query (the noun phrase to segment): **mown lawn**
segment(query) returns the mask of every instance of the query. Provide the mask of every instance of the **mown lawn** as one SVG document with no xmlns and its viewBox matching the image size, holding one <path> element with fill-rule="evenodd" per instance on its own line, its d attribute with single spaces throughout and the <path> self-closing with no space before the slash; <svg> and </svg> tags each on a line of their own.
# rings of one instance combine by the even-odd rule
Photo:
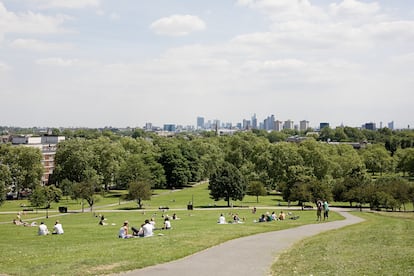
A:
<svg viewBox="0 0 414 276">
<path fill-rule="evenodd" d="M 364 213 L 353 213 L 367 220 L 362 223 L 331 231 L 304 240 L 300 242 L 286 252 L 280 255 L 277 261 L 272 267 L 272 275 L 414 275 L 414 213 L 385 212 L 381 213 Z"/>
<path fill-rule="evenodd" d="M 0 247 L 2 260 L 0 264 L 0 274 L 17 275 L 86 275 L 107 274 L 140 268 L 177 259 L 231 239 L 262 232 L 279 230 L 315 222 L 315 213 L 311 211 L 293 211 L 301 217 L 297 220 L 289 220 L 264 223 L 254 223 L 261 213 L 274 211 L 279 212 L 277 208 L 260 209 L 257 214 L 252 214 L 250 208 L 237 209 L 194 211 L 175 211 L 181 219 L 172 221 L 173 230 L 159 230 L 155 233 L 164 235 L 147 238 L 138 238 L 123 240 L 117 238 L 118 230 L 124 220 L 129 220 L 131 226 L 138 226 L 147 218 L 154 217 L 158 226 L 162 226 L 162 216 L 167 214 L 171 216 L 174 212 L 146 211 L 102 212 L 107 219 L 108 226 L 98 226 L 99 218 L 90 213 L 83 213 L 64 215 L 58 217 L 66 232 L 62 235 L 37 236 L 37 227 L 29 227 L 17 226 L 10 223 L 0 225 L 0 235 L 5 238 L 0 240 Z M 219 225 L 215 222 L 222 211 L 230 221 L 230 213 L 238 213 L 244 220 L 244 224 L 235 224 Z M 45 221 L 50 230 L 53 225 L 56 217 L 49 217 L 49 219 L 40 219 L 36 222 Z M 332 219 L 343 219 L 338 214 L 332 213 Z"/>
</svg>

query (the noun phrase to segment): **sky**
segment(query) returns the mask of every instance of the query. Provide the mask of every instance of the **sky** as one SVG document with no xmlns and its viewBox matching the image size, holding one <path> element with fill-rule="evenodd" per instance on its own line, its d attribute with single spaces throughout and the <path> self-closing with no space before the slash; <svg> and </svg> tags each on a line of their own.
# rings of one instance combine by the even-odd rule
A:
<svg viewBox="0 0 414 276">
<path fill-rule="evenodd" d="M 0 125 L 27 127 L 143 127 L 148 121 L 157 126 L 165 124 L 196 125 L 197 116 L 235 124 L 256 115 L 259 122 L 273 114 L 277 120 L 309 121 L 311 126 L 316 127 L 321 122 L 328 122 L 332 126 L 344 125 L 358 127 L 367 122 L 375 122 L 378 126 L 393 121 L 396 128 L 414 127 L 414 2 L 405 0 L 211 0 L 0 0 Z"/>
</svg>

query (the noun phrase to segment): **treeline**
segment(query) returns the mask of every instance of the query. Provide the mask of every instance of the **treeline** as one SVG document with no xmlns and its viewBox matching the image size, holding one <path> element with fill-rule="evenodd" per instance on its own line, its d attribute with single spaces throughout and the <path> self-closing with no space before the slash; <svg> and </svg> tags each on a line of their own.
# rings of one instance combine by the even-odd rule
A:
<svg viewBox="0 0 414 276">
<path fill-rule="evenodd" d="M 215 185 L 210 185 L 211 195 L 214 199 L 241 199 L 246 193 L 257 196 L 263 195 L 263 191 L 277 191 L 282 193 L 284 200 L 301 204 L 307 202 L 315 202 L 317 198 L 353 203 L 369 203 L 372 208 L 385 208 L 394 209 L 405 208 L 405 203 L 414 202 L 414 191 L 412 183 L 407 180 L 414 175 L 414 147 L 405 147 L 408 143 L 395 142 L 391 148 L 386 145 L 388 140 L 399 141 L 412 139 L 412 132 L 391 132 L 389 137 L 379 131 L 377 143 L 367 144 L 366 148 L 355 150 L 352 146 L 345 144 L 331 144 L 310 138 L 300 143 L 283 142 L 282 135 L 291 135 L 285 132 L 273 132 L 269 133 L 260 131 L 240 132 L 230 136 L 216 136 L 213 131 L 200 134 L 183 134 L 172 137 L 161 137 L 141 131 L 134 131 L 131 136 L 121 136 L 109 131 L 94 138 L 74 136 L 59 144 L 55 159 L 56 167 L 51 182 L 65 194 L 78 198 L 85 198 L 92 207 L 95 199 L 93 193 L 111 188 L 128 189 L 131 197 L 140 201 L 147 198 L 149 189 L 154 188 L 180 188 L 195 182 L 212 178 Z M 41 178 L 35 173 L 27 173 L 25 178 L 15 176 L 19 163 L 12 158 L 3 156 L 16 156 L 16 147 L 1 144 L 0 181 L 5 186 L 13 176 L 13 183 L 19 183 L 19 188 L 35 188 Z M 40 162 L 38 155 L 32 162 Z M 24 158 L 16 158 L 23 162 Z"/>
</svg>

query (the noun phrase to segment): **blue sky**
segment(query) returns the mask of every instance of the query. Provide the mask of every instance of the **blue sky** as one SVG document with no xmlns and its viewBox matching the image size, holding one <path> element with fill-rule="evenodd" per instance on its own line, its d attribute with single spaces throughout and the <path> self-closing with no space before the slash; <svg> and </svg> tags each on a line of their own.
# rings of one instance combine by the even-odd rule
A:
<svg viewBox="0 0 414 276">
<path fill-rule="evenodd" d="M 387 123 L 393 120 L 399 129 L 414 125 L 414 4 L 404 0 L 383 1 L 331 0 L 140 0 L 0 0 L 0 125 L 70 127 L 143 126 L 147 121 L 160 126 L 165 123 L 195 125 L 197 116 L 235 123 L 248 119 L 255 113 L 260 121 L 273 113 L 278 120 L 309 120 L 312 127 L 326 121 L 334 125 L 359 126 L 366 122 Z"/>
</svg>

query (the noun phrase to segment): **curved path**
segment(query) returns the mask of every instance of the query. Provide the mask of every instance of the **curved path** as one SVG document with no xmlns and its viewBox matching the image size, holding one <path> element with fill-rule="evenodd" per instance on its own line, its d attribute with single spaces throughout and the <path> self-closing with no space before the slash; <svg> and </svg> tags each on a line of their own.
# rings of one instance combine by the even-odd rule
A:
<svg viewBox="0 0 414 276">
<path fill-rule="evenodd" d="M 318 234 L 325 231 L 336 229 L 349 225 L 358 223 L 363 221 L 363 219 L 337 209 L 331 208 L 345 217 L 345 220 L 311 224 L 289 229 L 264 233 L 232 240 L 178 260 L 120 274 L 124 276 L 168 276 L 172 275 L 189 276 L 209 276 L 238 275 L 259 276 L 268 275 L 271 265 L 276 261 L 277 257 L 281 252 L 304 238 Z"/>
</svg>

